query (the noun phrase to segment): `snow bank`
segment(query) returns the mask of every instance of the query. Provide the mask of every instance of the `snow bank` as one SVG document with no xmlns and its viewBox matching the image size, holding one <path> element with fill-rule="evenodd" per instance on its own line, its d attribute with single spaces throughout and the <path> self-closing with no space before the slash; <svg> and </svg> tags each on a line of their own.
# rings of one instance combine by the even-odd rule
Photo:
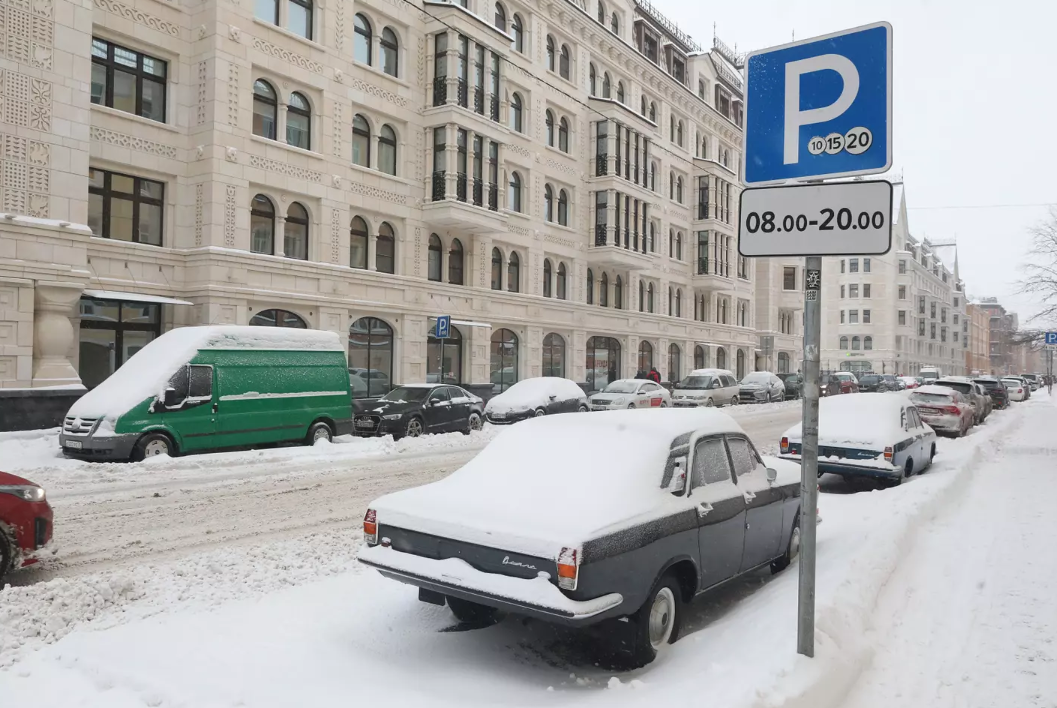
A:
<svg viewBox="0 0 1057 708">
<path fill-rule="evenodd" d="M 162 334 L 130 358 L 112 375 L 73 404 L 68 414 L 74 417 L 115 419 L 147 398 L 160 394 L 176 369 L 191 360 L 198 351 L 205 349 L 254 349 L 269 350 L 282 349 L 344 351 L 337 333 L 327 331 L 275 327 L 223 326 L 179 327 Z"/>
<path fill-rule="evenodd" d="M 576 383 L 568 379 L 557 377 L 536 377 L 519 381 L 502 393 L 489 400 L 486 407 L 486 412 L 499 413 L 521 412 L 549 404 L 553 395 L 555 401 L 563 401 L 581 399 L 586 400 L 586 394 Z"/>
</svg>

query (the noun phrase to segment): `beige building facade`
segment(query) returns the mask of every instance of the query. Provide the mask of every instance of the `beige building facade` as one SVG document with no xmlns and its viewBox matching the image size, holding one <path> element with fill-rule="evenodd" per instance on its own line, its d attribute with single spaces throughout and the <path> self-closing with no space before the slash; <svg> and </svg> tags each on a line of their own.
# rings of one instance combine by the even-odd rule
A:
<svg viewBox="0 0 1057 708">
<path fill-rule="evenodd" d="M 977 374 L 986 375 L 991 373 L 990 348 L 990 315 L 987 311 L 975 304 L 970 303 L 967 308 L 966 317 L 969 323 L 969 348 L 966 353 L 966 367 L 970 374 Z"/>
</svg>

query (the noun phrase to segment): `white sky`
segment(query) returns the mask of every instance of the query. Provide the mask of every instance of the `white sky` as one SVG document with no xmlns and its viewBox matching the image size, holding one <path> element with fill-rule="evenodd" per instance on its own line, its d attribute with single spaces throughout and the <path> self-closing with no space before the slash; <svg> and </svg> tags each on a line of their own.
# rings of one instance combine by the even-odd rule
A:
<svg viewBox="0 0 1057 708">
<path fill-rule="evenodd" d="M 1038 308 L 1030 298 L 1017 294 L 1017 284 L 1030 241 L 1025 229 L 1045 217 L 1046 207 L 939 210 L 914 208 L 923 207 L 1057 202 L 1057 98 L 1057 34 L 1057 4 L 1040 0 L 941 2 L 838 0 L 762 0 L 703 3 L 699 0 L 653 0 L 655 6 L 707 49 L 711 47 L 714 21 L 718 37 L 741 52 L 775 45 L 809 37 L 886 19 L 894 27 L 894 168 L 885 177 L 892 180 L 903 173 L 912 235 L 958 239 L 960 271 L 970 296 L 998 296 L 1004 305 L 1021 313 L 1021 323 Z"/>
</svg>

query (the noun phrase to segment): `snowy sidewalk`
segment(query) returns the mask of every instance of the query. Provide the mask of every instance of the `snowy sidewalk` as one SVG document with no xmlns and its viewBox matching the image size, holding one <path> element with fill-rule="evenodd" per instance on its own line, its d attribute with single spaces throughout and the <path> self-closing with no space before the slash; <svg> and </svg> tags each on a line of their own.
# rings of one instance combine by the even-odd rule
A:
<svg viewBox="0 0 1057 708">
<path fill-rule="evenodd" d="M 997 455 L 974 472 L 964 497 L 922 528 L 912 548 L 882 594 L 875 617 L 886 619 L 878 622 L 874 661 L 842 704 L 845 708 L 887 708 L 928 706 L 932 708 L 1051 708 L 1057 705 L 1057 566 L 1053 551 L 1057 522 L 1052 502 L 1057 496 L 1057 405 L 1044 397 L 1022 404 L 1033 409 L 1001 445 Z"/>
</svg>

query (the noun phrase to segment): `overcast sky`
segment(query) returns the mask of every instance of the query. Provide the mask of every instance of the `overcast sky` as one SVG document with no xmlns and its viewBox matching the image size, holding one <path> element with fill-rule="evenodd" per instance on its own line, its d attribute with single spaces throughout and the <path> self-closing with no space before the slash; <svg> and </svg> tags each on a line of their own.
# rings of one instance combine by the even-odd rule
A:
<svg viewBox="0 0 1057 708">
<path fill-rule="evenodd" d="M 924 209 L 943 206 L 1057 203 L 1057 39 L 1057 4 L 1040 0 L 941 2 L 838 0 L 761 0 L 704 3 L 700 0 L 652 0 L 657 7 L 706 49 L 711 47 L 714 21 L 718 37 L 741 52 L 790 42 L 794 31 L 797 40 L 886 19 L 894 28 L 894 168 L 884 177 L 905 180 L 911 234 L 937 239 L 958 238 L 960 271 L 970 296 L 998 296 L 1006 306 L 1020 312 L 1022 323 L 1037 308 L 1030 298 L 1017 294 L 1017 283 L 1030 241 L 1026 229 L 1046 216 L 1046 208 Z"/>
</svg>

